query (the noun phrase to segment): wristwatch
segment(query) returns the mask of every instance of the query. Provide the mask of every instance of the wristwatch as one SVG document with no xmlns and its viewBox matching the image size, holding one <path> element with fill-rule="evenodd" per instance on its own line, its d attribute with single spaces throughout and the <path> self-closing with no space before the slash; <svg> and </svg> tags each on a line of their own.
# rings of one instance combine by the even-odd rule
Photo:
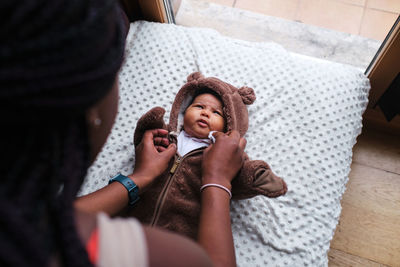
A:
<svg viewBox="0 0 400 267">
<path fill-rule="evenodd" d="M 127 189 L 128 193 L 129 201 L 129 205 L 132 206 L 140 199 L 139 194 L 139 188 L 130 178 L 119 173 L 120 174 L 118 174 L 109 180 L 109 184 L 110 184 L 116 181 L 120 183 Z"/>
</svg>

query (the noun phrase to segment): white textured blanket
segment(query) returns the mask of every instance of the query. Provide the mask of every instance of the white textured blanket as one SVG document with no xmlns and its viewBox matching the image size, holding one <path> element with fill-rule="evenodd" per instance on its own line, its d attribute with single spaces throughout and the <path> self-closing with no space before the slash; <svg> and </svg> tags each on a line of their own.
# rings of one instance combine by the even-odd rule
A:
<svg viewBox="0 0 400 267">
<path fill-rule="evenodd" d="M 366 107 L 369 87 L 368 80 L 361 71 L 349 66 L 294 56 L 275 43 L 251 43 L 223 37 L 213 30 L 190 28 L 173 25 L 144 22 L 135 22 L 131 27 L 126 46 L 126 61 L 120 72 L 120 106 L 116 123 L 103 150 L 89 171 L 80 193 L 85 195 L 106 185 L 108 180 L 118 172 L 127 173 L 132 172 L 134 160 L 133 134 L 137 119 L 152 107 L 161 106 L 169 113 L 175 94 L 185 82 L 186 76 L 195 71 L 200 71 L 206 76 L 215 76 L 238 87 L 246 85 L 255 89 L 257 101 L 249 107 L 249 127 L 246 151 L 252 159 L 262 159 L 269 163 L 276 174 L 284 178 L 288 185 L 288 192 L 285 196 L 274 199 L 259 196 L 252 199 L 232 202 L 231 213 L 238 266 L 327 266 L 327 254 L 341 211 L 340 201 L 348 178 L 352 156 L 352 148 L 361 129 L 362 114 Z"/>
</svg>

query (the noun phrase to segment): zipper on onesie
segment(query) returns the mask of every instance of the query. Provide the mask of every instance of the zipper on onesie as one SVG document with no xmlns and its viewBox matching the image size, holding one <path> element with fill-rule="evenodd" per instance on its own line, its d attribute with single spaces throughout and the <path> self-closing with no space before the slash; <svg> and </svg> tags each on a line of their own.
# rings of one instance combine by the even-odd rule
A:
<svg viewBox="0 0 400 267">
<path fill-rule="evenodd" d="M 201 148 L 196 149 L 186 154 L 185 156 L 181 157 L 177 154 L 174 163 L 169 172 L 170 174 L 161 192 L 156 204 L 154 212 L 153 217 L 150 224 L 151 226 L 155 226 L 157 223 L 164 203 L 168 192 L 168 190 L 172 182 L 176 172 L 180 165 L 180 164 L 185 158 L 194 154 L 202 151 L 205 147 L 201 147 Z"/>
<path fill-rule="evenodd" d="M 175 172 L 180 163 L 182 158 L 179 156 L 178 156 L 170 170 L 170 174 L 172 174 L 172 176 Z"/>
</svg>

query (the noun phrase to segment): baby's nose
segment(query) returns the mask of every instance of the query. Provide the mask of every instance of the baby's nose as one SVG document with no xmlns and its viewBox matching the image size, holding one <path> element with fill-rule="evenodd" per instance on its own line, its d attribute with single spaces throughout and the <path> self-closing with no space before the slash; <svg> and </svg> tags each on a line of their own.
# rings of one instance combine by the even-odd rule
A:
<svg viewBox="0 0 400 267">
<path fill-rule="evenodd" d="M 201 114 L 205 116 L 209 117 L 209 115 L 210 115 L 208 110 L 207 109 L 203 109 Z"/>
</svg>

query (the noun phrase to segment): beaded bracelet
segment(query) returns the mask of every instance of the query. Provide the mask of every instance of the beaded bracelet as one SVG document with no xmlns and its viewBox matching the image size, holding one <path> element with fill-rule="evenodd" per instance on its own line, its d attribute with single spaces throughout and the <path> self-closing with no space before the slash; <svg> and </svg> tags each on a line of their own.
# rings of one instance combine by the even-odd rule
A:
<svg viewBox="0 0 400 267">
<path fill-rule="evenodd" d="M 204 184 L 206 185 L 201 186 L 200 191 L 201 193 L 205 188 L 210 187 L 216 187 L 222 189 L 228 193 L 231 199 L 232 197 L 232 195 L 230 190 L 224 186 L 220 185 L 221 184 L 210 183 L 208 184 Z"/>
</svg>

